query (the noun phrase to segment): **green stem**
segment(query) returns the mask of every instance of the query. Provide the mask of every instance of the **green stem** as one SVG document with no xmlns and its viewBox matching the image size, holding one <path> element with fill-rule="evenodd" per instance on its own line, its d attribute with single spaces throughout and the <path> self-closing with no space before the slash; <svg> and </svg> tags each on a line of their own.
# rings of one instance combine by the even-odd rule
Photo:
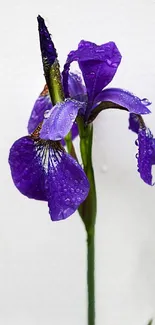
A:
<svg viewBox="0 0 155 325">
<path fill-rule="evenodd" d="M 90 234 L 87 235 L 87 278 L 88 296 L 88 325 L 95 325 L 95 228 L 94 231 Z"/>
<path fill-rule="evenodd" d="M 88 305 L 88 325 L 95 325 L 95 232 L 96 210 L 96 190 L 94 174 L 92 160 L 92 155 L 93 133 L 93 126 L 91 125 L 85 126 L 82 119 L 78 118 L 78 123 L 80 139 L 80 149 L 83 165 L 84 170 L 88 178 L 90 185 L 90 190 L 88 195 L 85 201 L 81 205 L 78 210 L 86 229 L 87 235 L 87 283 Z"/>
</svg>

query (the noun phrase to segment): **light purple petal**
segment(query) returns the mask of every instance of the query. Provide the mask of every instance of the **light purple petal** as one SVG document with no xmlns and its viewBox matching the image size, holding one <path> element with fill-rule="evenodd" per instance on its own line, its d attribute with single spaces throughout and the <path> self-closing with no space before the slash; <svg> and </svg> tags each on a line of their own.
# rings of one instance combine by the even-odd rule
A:
<svg viewBox="0 0 155 325">
<path fill-rule="evenodd" d="M 21 193 L 30 198 L 48 201 L 50 215 L 52 220 L 56 221 L 69 217 L 87 197 L 89 190 L 89 184 L 86 176 L 80 165 L 69 155 L 63 150 L 58 142 L 53 142 L 38 140 L 40 141 L 35 141 L 30 137 L 23 137 L 15 142 L 10 150 L 9 161 L 13 180 L 15 185 Z"/>
<path fill-rule="evenodd" d="M 47 87 L 46 85 L 43 91 L 40 95 L 36 101 L 32 110 L 31 115 L 29 119 L 28 126 L 28 133 L 31 134 L 36 129 L 40 122 L 42 122 L 44 118 L 44 113 L 52 108 L 52 105 L 50 97 L 48 91 Z"/>
<path fill-rule="evenodd" d="M 113 78 L 116 72 L 121 60 L 121 55 L 119 51 L 114 42 L 110 42 L 99 46 L 94 43 L 82 40 L 79 44 L 77 51 L 71 51 L 68 56 L 66 63 L 64 67 L 63 76 L 63 81 L 65 92 L 68 95 L 68 76 L 70 65 L 73 61 L 78 61 L 79 66 L 82 72 L 85 83 L 87 89 L 88 99 L 89 102 L 92 103 L 94 99 L 101 90 L 107 85 L 108 85 Z"/>
<path fill-rule="evenodd" d="M 149 129 L 147 128 L 145 129 L 140 129 L 138 135 L 138 142 L 139 148 L 137 157 L 138 163 L 138 170 L 142 179 L 149 185 L 155 185 L 153 184 L 152 183 L 152 168 L 153 160 L 155 155 L 154 150 L 154 142 L 153 137 Z"/>
<path fill-rule="evenodd" d="M 139 99 L 138 97 L 127 91 L 119 88 L 111 88 L 103 90 L 94 100 L 94 105 L 101 102 L 108 101 L 112 102 L 126 108 L 130 113 L 141 114 L 146 114 L 150 113 L 150 110 L 146 107 L 151 103 L 147 101 L 149 100 L 143 99 Z"/>
<path fill-rule="evenodd" d="M 86 94 L 87 94 L 86 89 L 82 82 L 82 80 L 80 76 L 74 73 L 71 73 L 70 71 L 68 78 L 68 83 L 69 97 L 73 98 L 71 99 L 77 99 L 75 100 L 81 101 L 83 102 L 86 97 L 87 99 Z"/>
<path fill-rule="evenodd" d="M 35 149 L 34 142 L 28 135 L 17 140 L 10 149 L 9 162 L 11 170 L 12 177 L 15 185 L 20 192 L 27 197 L 32 198 L 38 200 L 43 200 L 47 201 L 46 194 L 44 188 L 44 170 L 40 160 L 39 160 Z"/>
<path fill-rule="evenodd" d="M 51 140 L 60 140 L 64 138 L 68 133 L 71 129 L 74 122 L 77 116 L 78 112 L 80 108 L 85 106 L 85 103 L 82 103 L 74 100 L 68 99 L 64 101 L 64 102 L 56 104 L 52 109 L 50 115 L 44 120 L 40 134 L 41 138 L 46 140 L 50 139 Z"/>
<path fill-rule="evenodd" d="M 72 127 L 71 130 L 71 135 L 73 141 L 79 134 L 78 127 L 78 126 L 76 122 L 74 122 Z M 61 143 L 64 147 L 66 144 L 64 139 L 62 139 L 61 142 Z"/>
</svg>

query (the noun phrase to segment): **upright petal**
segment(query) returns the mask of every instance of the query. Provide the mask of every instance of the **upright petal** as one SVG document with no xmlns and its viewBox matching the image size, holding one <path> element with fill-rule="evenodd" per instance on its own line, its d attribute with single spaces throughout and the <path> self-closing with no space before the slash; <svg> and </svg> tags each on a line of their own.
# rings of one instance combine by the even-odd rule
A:
<svg viewBox="0 0 155 325">
<path fill-rule="evenodd" d="M 149 129 L 147 128 L 145 129 L 140 129 L 138 135 L 138 142 L 139 148 L 137 157 L 138 163 L 138 170 L 142 179 L 149 185 L 154 185 L 152 182 L 152 166 L 154 162 L 155 153 L 154 150 L 154 140 L 152 135 Z"/>
<path fill-rule="evenodd" d="M 40 134 L 41 138 L 46 140 L 50 139 L 51 140 L 60 140 L 64 138 L 68 133 L 71 129 L 74 122 L 77 116 L 79 109 L 86 105 L 85 104 L 74 100 L 68 99 L 64 101 L 64 102 L 56 104 L 52 109 L 50 115 L 44 120 Z"/>
<path fill-rule="evenodd" d="M 87 94 L 86 89 L 82 82 L 82 80 L 80 76 L 74 73 L 71 73 L 70 71 L 68 78 L 68 86 L 69 96 L 71 99 L 75 99 L 79 101 L 83 101 L 87 100 Z"/>
<path fill-rule="evenodd" d="M 98 94 L 113 78 L 116 72 L 121 60 L 121 55 L 119 51 L 114 42 L 110 42 L 99 46 L 94 43 L 82 40 L 79 44 L 77 51 L 71 51 L 68 56 L 66 63 L 64 67 L 63 76 L 63 81 L 64 85 L 65 93 L 68 94 L 68 76 L 70 65 L 73 61 L 78 61 L 79 66 L 82 72 L 84 80 L 86 85 L 88 97 L 88 102 L 92 103 L 94 99 Z"/>
<path fill-rule="evenodd" d="M 31 134 L 36 129 L 40 122 L 42 122 L 44 119 L 44 115 L 45 111 L 51 110 L 52 106 L 52 103 L 49 94 L 47 86 L 45 86 L 44 89 L 36 101 L 32 110 L 28 123 L 28 133 Z"/>
<path fill-rule="evenodd" d="M 108 101 L 113 102 L 111 103 L 119 105 L 127 109 L 130 113 L 141 114 L 146 114 L 150 113 L 150 110 L 146 107 L 151 103 L 147 100 L 142 99 L 142 100 L 133 94 L 125 90 L 118 88 L 111 88 L 103 90 L 94 100 L 94 105 L 96 105 L 101 102 Z"/>
<path fill-rule="evenodd" d="M 44 187 L 44 169 L 40 159 L 38 159 L 37 153 L 35 147 L 34 142 L 28 135 L 17 140 L 13 145 L 10 150 L 9 161 L 12 176 L 14 183 L 17 188 L 21 193 L 29 198 L 32 198 L 38 200 L 43 200 L 47 201 L 47 199 Z"/>
</svg>

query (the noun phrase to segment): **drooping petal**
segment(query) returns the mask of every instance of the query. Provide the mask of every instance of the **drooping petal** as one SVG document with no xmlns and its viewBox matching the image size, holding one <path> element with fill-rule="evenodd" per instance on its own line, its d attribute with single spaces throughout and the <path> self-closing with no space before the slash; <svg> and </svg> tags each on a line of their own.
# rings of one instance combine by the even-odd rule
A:
<svg viewBox="0 0 155 325">
<path fill-rule="evenodd" d="M 10 150 L 9 161 L 13 180 L 15 185 L 21 193 L 30 198 L 48 201 L 51 219 L 56 221 L 69 217 L 87 197 L 89 190 L 89 184 L 86 176 L 80 165 L 69 155 L 64 151 L 58 142 L 37 140 L 39 141 L 34 141 L 31 137 L 27 136 L 20 139 L 15 142 Z"/>
<path fill-rule="evenodd" d="M 51 110 L 52 106 L 52 103 L 49 94 L 47 86 L 45 86 L 44 89 L 36 101 L 32 110 L 28 123 L 28 133 L 31 134 L 36 129 L 40 122 L 42 122 L 44 118 L 44 115 L 45 111 Z"/>
<path fill-rule="evenodd" d="M 48 202 L 51 218 L 54 221 L 65 219 L 75 212 L 78 207 L 86 198 L 88 194 L 89 190 L 89 184 L 86 176 L 83 170 L 79 164 L 68 154 L 63 152 L 62 157 L 61 155 L 59 163 L 54 171 L 52 167 L 49 168 L 48 179 L 46 179 L 46 185 L 48 188 Z"/>
<path fill-rule="evenodd" d="M 96 97 L 94 101 L 94 105 L 96 105 L 101 102 L 108 101 L 112 102 L 125 108 L 131 113 L 140 114 L 146 114 L 150 113 L 150 111 L 147 106 L 150 104 L 152 104 L 145 99 L 141 99 L 129 92 L 125 90 L 118 88 L 110 88 L 104 90 Z"/>
<path fill-rule="evenodd" d="M 41 162 L 38 158 L 37 153 L 35 149 L 34 142 L 28 135 L 17 140 L 10 149 L 9 162 L 11 170 L 12 177 L 15 185 L 22 194 L 30 198 L 38 200 L 43 200 L 47 201 L 47 199 L 44 187 L 44 169 Z"/>
<path fill-rule="evenodd" d="M 142 179 L 149 185 L 154 185 L 152 182 L 152 167 L 155 154 L 154 149 L 154 141 L 153 136 L 148 128 L 144 129 L 140 129 L 138 135 L 138 147 L 139 145 L 137 158 L 138 162 L 138 170 Z"/>
<path fill-rule="evenodd" d="M 41 138 L 46 140 L 50 139 L 51 140 L 60 140 L 64 138 L 68 133 L 71 129 L 74 122 L 77 116 L 79 109 L 85 106 L 85 103 L 82 103 L 74 100 L 68 99 L 64 101 L 64 102 L 56 104 L 52 109 L 48 118 L 44 120 L 40 134 Z"/>
<path fill-rule="evenodd" d="M 94 99 L 103 88 L 110 83 L 114 76 L 120 63 L 121 59 L 121 55 L 119 51 L 114 42 L 110 42 L 99 46 L 94 43 L 82 40 L 79 44 L 77 51 L 71 51 L 68 56 L 66 63 L 64 67 L 63 76 L 63 80 L 65 92 L 68 96 L 68 76 L 70 65 L 73 61 L 78 61 L 79 66 L 82 72 L 85 83 L 87 89 L 88 99 L 89 102 L 92 103 Z"/>
</svg>

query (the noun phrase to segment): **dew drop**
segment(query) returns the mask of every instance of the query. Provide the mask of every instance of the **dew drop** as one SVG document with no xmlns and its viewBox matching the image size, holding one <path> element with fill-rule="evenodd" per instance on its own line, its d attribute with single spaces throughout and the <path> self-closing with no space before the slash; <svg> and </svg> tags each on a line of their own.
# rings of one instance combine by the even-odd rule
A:
<svg viewBox="0 0 155 325">
<path fill-rule="evenodd" d="M 50 114 L 50 110 L 46 110 L 44 113 L 44 118 L 49 118 Z"/>
<path fill-rule="evenodd" d="M 109 66 L 113 67 L 117 67 L 117 63 L 115 62 L 113 62 L 109 59 L 106 60 L 106 61 Z"/>
<path fill-rule="evenodd" d="M 143 98 L 141 101 L 141 103 L 145 105 L 145 106 L 149 106 L 151 103 L 147 98 Z"/>
<path fill-rule="evenodd" d="M 111 66 L 112 62 L 110 59 L 107 59 L 106 61 L 109 66 Z"/>
<path fill-rule="evenodd" d="M 148 155 L 152 155 L 152 151 L 153 153 L 152 149 L 149 149 L 148 151 Z"/>
<path fill-rule="evenodd" d="M 111 65 L 112 67 L 116 67 L 117 69 L 117 63 L 112 63 Z"/>
<path fill-rule="evenodd" d="M 136 141 L 135 139 L 135 145 L 138 146 L 139 144 L 138 138 Z"/>
<path fill-rule="evenodd" d="M 70 200 L 71 199 L 67 198 L 66 197 L 65 202 L 68 206 L 70 204 Z"/>
</svg>

